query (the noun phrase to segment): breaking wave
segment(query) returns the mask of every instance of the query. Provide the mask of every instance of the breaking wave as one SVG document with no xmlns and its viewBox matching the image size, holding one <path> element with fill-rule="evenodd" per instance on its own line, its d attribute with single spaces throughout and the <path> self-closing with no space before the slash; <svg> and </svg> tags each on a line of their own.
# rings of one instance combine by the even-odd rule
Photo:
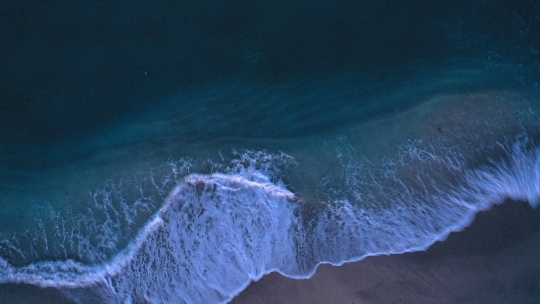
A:
<svg viewBox="0 0 540 304">
<path fill-rule="evenodd" d="M 530 137 L 524 135 L 492 145 L 490 156 L 478 162 L 457 150 L 433 148 L 418 142 L 403 147 L 400 159 L 387 162 L 376 170 L 352 159 L 342 162 L 346 189 L 335 189 L 328 183 L 321 181 L 320 191 L 326 191 L 327 201 L 308 201 L 287 189 L 279 168 L 293 164 L 294 160 L 288 155 L 246 151 L 217 173 L 203 175 L 189 173 L 189 159 L 174 163 L 172 173 L 162 180 L 150 179 L 150 184 L 158 190 L 154 196 L 145 196 L 141 189 L 139 199 L 128 204 L 125 199 L 111 199 L 111 195 L 119 193 L 111 185 L 97 192 L 96 205 L 84 215 L 61 215 L 51 211 L 48 224 L 42 223 L 40 232 L 21 234 L 1 241 L 0 283 L 17 282 L 58 288 L 74 299 L 89 286 L 98 287 L 102 298 L 116 303 L 216 303 L 228 301 L 250 283 L 273 271 L 295 278 L 312 276 L 318 264 L 331 263 L 336 265 L 374 255 L 421 250 L 470 224 L 476 213 L 508 199 L 527 202 L 535 208 L 540 202 L 540 149 Z M 158 204 L 161 194 L 164 203 Z"/>
</svg>

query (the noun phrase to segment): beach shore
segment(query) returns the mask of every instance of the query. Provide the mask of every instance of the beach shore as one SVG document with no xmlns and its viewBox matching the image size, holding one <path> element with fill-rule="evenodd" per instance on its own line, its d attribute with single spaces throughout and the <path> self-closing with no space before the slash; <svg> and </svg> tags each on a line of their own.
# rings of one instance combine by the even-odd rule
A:
<svg viewBox="0 0 540 304">
<path fill-rule="evenodd" d="M 457 303 L 540 303 L 540 260 L 538 256 L 540 249 L 540 208 L 532 209 L 528 204 L 517 202 L 508 202 L 478 214 L 472 224 L 461 232 L 452 233 L 445 241 L 437 242 L 426 251 L 384 256 L 368 257 L 361 261 L 345 264 L 341 266 L 321 265 L 311 279 L 294 280 L 272 273 L 253 283 L 230 302 L 234 304 L 255 303 Z M 45 289 L 25 284 L 2 284 L 0 288 L 0 303 L 75 303 L 54 287 Z"/>
<path fill-rule="evenodd" d="M 304 280 L 294 280 L 272 273 L 253 283 L 230 302 L 234 304 L 255 303 L 540 303 L 540 229 L 540 209 L 532 209 L 528 204 L 510 201 L 478 214 L 472 224 L 461 232 L 452 233 L 445 241 L 437 242 L 426 251 L 400 254 L 396 255 L 368 257 L 361 261 L 350 263 L 337 267 L 329 265 L 321 265 L 312 278 Z"/>
</svg>

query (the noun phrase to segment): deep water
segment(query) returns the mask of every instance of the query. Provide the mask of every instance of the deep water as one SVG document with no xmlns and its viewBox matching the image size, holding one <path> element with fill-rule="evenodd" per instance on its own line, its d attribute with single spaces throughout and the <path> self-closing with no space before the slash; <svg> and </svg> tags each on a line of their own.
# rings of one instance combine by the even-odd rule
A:
<svg viewBox="0 0 540 304">
<path fill-rule="evenodd" d="M 540 66 L 540 9 L 535 1 L 420 1 L 302 2 L 204 1 L 135 3 L 118 1 L 70 3 L 32 1 L 0 4 L 0 237 L 0 281 L 5 301 L 13 301 L 20 292 L 37 295 L 46 288 L 44 300 L 83 303 L 225 303 L 253 281 L 274 270 L 293 278 L 310 277 L 320 263 L 340 264 L 369 256 L 422 250 L 469 225 L 476 213 L 508 200 L 525 201 L 535 208 L 540 202 L 539 80 Z"/>
</svg>

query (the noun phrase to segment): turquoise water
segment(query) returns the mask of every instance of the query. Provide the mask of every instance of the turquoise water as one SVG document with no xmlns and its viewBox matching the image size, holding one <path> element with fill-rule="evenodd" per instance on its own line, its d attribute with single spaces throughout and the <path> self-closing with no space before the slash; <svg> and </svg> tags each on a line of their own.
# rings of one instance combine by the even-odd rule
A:
<svg viewBox="0 0 540 304">
<path fill-rule="evenodd" d="M 217 1 L 199 4 L 158 4 L 154 6 L 87 3 L 77 7 L 46 5 L 39 10 L 21 5 L 6 8 L 4 60 L 0 163 L 0 282 L 53 287 L 75 302 L 86 303 L 97 296 L 105 303 L 224 303 L 263 275 L 274 270 L 293 278 L 310 277 L 319 263 L 340 264 L 373 255 L 422 250 L 469 224 L 475 213 L 510 199 L 527 202 L 534 207 L 540 202 L 538 88 L 538 11 L 533 1 L 515 5 L 501 1 L 427 5 L 330 3 L 304 4 L 234 4 Z M 25 23 L 23 16 L 31 16 L 35 23 Z"/>
</svg>

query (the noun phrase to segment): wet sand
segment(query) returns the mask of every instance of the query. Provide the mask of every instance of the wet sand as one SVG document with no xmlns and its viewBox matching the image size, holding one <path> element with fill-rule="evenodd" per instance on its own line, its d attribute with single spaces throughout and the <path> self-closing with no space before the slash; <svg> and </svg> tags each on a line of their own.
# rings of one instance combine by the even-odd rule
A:
<svg viewBox="0 0 540 304">
<path fill-rule="evenodd" d="M 531 209 L 528 204 L 517 202 L 509 202 L 478 214 L 471 226 L 460 232 L 452 233 L 445 241 L 436 243 L 426 251 L 386 256 L 369 257 L 361 261 L 338 266 L 322 265 L 311 279 L 301 280 L 292 280 L 275 273 L 270 274 L 252 284 L 231 302 L 235 304 L 248 303 L 540 303 L 540 297 L 540 223 L 540 209 Z"/>
</svg>

